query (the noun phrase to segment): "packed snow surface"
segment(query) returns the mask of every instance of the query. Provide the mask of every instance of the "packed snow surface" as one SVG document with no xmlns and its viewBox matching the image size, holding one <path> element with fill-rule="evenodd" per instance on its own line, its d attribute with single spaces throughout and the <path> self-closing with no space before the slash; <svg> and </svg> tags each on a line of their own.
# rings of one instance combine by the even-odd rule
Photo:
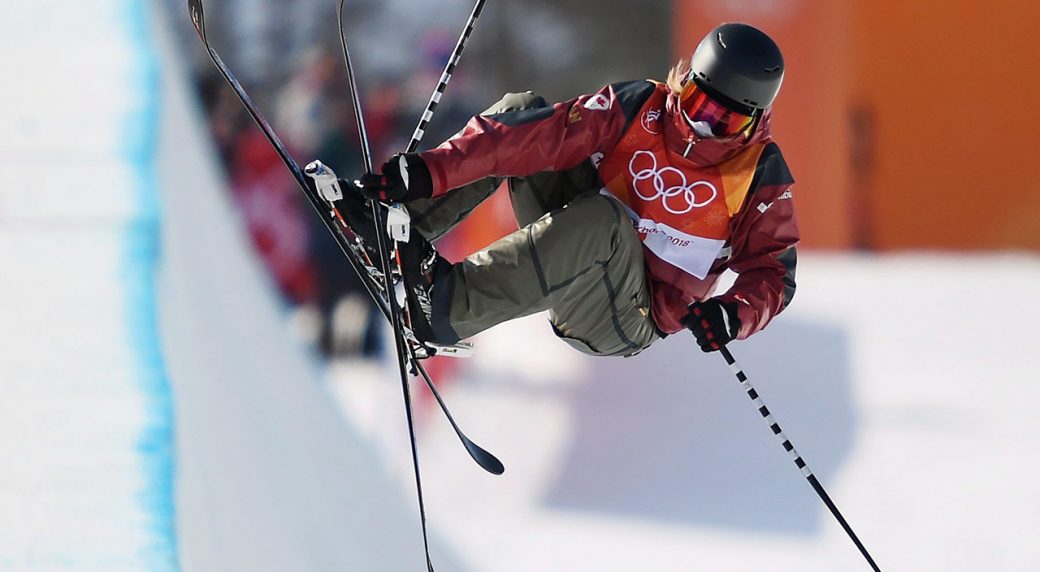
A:
<svg viewBox="0 0 1040 572">
<path fill-rule="evenodd" d="M 870 570 L 868 565 L 783 449 L 718 354 L 703 355 L 688 334 L 671 336 L 635 358 L 585 358 L 554 338 L 543 315 L 491 329 L 477 338 L 476 355 L 445 393 L 459 423 L 475 441 L 501 457 L 507 468 L 503 477 L 491 477 L 469 462 L 447 424 L 431 406 L 424 410 L 422 449 L 431 520 L 474 569 L 502 571 L 551 570 L 769 570 L 798 571 Z M 800 256 L 798 292 L 792 306 L 765 331 L 730 348 L 771 411 L 883 570 L 1026 571 L 1040 569 L 1040 549 L 1031 537 L 1040 524 L 1040 463 L 1035 455 L 1040 419 L 1033 410 L 1039 394 L 1035 325 L 1040 322 L 1040 257 L 1014 254 L 986 256 L 930 254 L 867 256 L 807 253 Z M 341 403 L 396 460 L 400 480 L 408 478 L 401 421 L 386 414 L 395 395 L 388 370 L 345 365 L 333 373 Z"/>
</svg>

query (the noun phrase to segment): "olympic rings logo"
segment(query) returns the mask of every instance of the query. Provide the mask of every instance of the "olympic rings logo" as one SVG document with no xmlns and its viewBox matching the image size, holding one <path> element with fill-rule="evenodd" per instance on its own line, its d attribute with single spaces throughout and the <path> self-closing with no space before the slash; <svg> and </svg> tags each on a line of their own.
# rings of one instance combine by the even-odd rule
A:
<svg viewBox="0 0 1040 572">
<path fill-rule="evenodd" d="M 688 213 L 694 209 L 708 206 L 718 195 L 718 189 L 708 181 L 697 181 L 689 183 L 684 173 L 670 165 L 659 170 L 657 157 L 649 151 L 637 151 L 629 162 L 629 170 L 633 178 L 633 187 L 637 195 L 642 199 L 649 202 L 661 198 L 663 206 L 669 213 L 680 215 Z M 697 201 L 697 190 L 700 186 L 710 190 L 710 196 L 702 201 Z M 644 181 L 651 181 L 652 190 L 645 188 L 649 185 Z"/>
</svg>

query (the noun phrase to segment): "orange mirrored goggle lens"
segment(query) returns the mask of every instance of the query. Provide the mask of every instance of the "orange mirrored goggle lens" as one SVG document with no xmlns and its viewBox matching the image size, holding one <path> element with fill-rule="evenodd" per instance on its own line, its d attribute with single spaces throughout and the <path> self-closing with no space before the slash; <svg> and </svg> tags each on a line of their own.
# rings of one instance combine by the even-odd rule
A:
<svg viewBox="0 0 1040 572">
<path fill-rule="evenodd" d="M 748 129 L 755 119 L 755 115 L 748 115 L 728 109 L 711 98 L 692 81 L 688 81 L 680 96 L 681 107 L 688 121 L 695 122 L 704 122 L 708 124 L 713 134 L 717 137 L 727 137 L 739 134 Z"/>
</svg>

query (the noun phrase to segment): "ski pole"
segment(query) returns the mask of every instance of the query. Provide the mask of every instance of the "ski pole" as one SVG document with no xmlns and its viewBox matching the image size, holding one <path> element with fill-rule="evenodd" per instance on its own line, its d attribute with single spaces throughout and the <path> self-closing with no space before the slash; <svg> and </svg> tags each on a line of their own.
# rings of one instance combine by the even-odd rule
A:
<svg viewBox="0 0 1040 572">
<path fill-rule="evenodd" d="M 414 152 L 418 147 L 436 108 L 439 103 L 459 61 L 466 44 L 474 28 L 484 6 L 486 0 L 477 0 L 464 29 L 457 42 L 439 81 L 406 149 L 406 152 Z"/>
<path fill-rule="evenodd" d="M 814 490 L 837 520 L 875 572 L 880 572 L 879 568 L 819 481 L 796 450 L 777 423 L 757 392 L 751 385 L 748 379 L 726 346 L 722 344 L 720 351 L 732 372 L 748 395 L 757 407 L 760 414 L 769 425 L 771 430 L 781 441 L 785 450 L 790 454 L 795 464 L 799 468 Z"/>
</svg>

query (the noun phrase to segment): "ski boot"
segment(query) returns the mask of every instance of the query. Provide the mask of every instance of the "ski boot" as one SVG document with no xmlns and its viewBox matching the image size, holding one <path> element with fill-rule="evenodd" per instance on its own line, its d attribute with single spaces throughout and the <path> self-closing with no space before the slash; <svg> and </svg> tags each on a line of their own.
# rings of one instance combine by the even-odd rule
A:
<svg viewBox="0 0 1040 572">
<path fill-rule="evenodd" d="M 435 280 L 447 277 L 452 267 L 421 234 L 412 227 L 407 210 L 402 204 L 389 206 L 385 221 L 387 235 L 384 239 L 391 268 L 392 282 L 399 305 L 405 308 L 405 337 L 419 358 L 441 355 L 455 357 L 468 357 L 472 352 L 472 346 L 454 339 L 446 342 L 438 341 L 432 323 L 432 291 Z M 373 218 L 370 203 L 357 192 L 353 183 L 339 179 L 332 170 L 315 160 L 304 170 L 312 178 L 324 198 L 335 204 L 344 224 L 354 237 L 352 248 L 382 291 L 384 283 L 378 248 L 377 226 Z M 396 243 L 396 252 L 391 246 Z"/>
<path fill-rule="evenodd" d="M 406 308 L 406 335 L 418 357 L 423 358 L 438 355 L 454 357 L 468 357 L 472 352 L 472 345 L 459 341 L 449 327 L 447 332 L 438 332 L 434 324 L 434 287 L 436 283 L 451 279 L 450 273 L 453 265 L 441 256 L 430 242 L 412 227 L 407 210 L 403 205 L 391 205 L 387 217 L 387 232 L 397 244 L 395 263 L 402 279 L 398 284 L 397 289 L 399 303 Z"/>
<path fill-rule="evenodd" d="M 375 284 L 385 296 L 383 277 L 375 232 L 375 225 L 369 204 L 355 191 L 353 183 L 338 178 L 333 170 L 316 160 L 307 165 L 303 171 L 312 179 L 319 193 L 330 205 L 334 205 L 335 209 L 332 214 L 348 232 L 349 245 L 354 257 L 365 269 Z M 400 279 L 399 275 L 393 278 L 395 282 Z M 348 192 L 344 193 L 342 188 L 347 188 Z"/>
</svg>

